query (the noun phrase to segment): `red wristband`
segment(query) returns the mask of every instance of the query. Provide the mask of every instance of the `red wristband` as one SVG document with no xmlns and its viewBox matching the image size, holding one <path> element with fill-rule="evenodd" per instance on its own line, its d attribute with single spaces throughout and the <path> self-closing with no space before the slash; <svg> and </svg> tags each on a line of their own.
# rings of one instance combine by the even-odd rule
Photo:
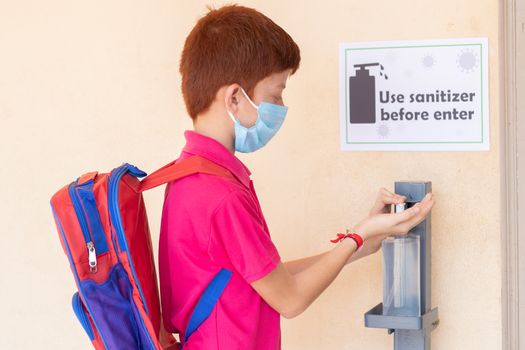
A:
<svg viewBox="0 0 525 350">
<path fill-rule="evenodd" d="M 336 243 L 341 241 L 346 238 L 351 238 L 355 241 L 357 245 L 357 249 L 359 249 L 363 244 L 363 238 L 358 234 L 354 232 L 355 233 L 347 233 L 350 231 L 347 229 L 346 234 L 338 233 L 337 234 L 337 238 L 329 241 L 333 242 L 331 243 Z"/>
</svg>

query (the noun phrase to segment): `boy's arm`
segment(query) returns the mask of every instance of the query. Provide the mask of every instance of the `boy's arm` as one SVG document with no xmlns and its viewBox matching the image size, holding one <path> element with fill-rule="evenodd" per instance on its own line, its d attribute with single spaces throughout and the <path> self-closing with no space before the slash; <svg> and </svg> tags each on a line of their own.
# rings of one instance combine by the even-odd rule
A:
<svg viewBox="0 0 525 350">
<path fill-rule="evenodd" d="M 275 269 L 264 277 L 251 283 L 251 285 L 257 292 L 269 305 L 286 318 L 292 318 L 303 312 L 334 280 L 346 263 L 349 258 L 356 250 L 357 245 L 353 239 L 345 239 L 340 242 L 330 251 L 324 253 L 314 258 L 303 260 L 302 264 L 296 261 L 290 265 L 296 273 L 292 274 L 281 261 Z"/>
<path fill-rule="evenodd" d="M 322 257 L 326 255 L 330 251 L 328 251 L 315 255 L 297 259 L 292 260 L 284 262 L 283 264 L 288 271 L 293 275 L 294 275 L 300 272 L 314 264 Z M 345 265 L 347 265 L 359 259 L 374 253 L 379 249 L 381 240 L 385 237 L 373 237 L 365 241 L 362 248 L 354 252 L 346 262 Z"/>
<path fill-rule="evenodd" d="M 297 273 L 302 271 L 318 261 L 319 259 L 328 253 L 328 251 L 326 252 L 315 255 L 283 262 L 283 264 L 288 271 L 293 275 L 297 274 Z"/>
<path fill-rule="evenodd" d="M 278 263 L 277 267 L 260 279 L 253 280 L 250 284 L 256 291 L 269 305 L 286 318 L 292 318 L 303 312 L 332 282 L 356 250 L 357 244 L 353 239 L 343 239 L 330 251 L 318 257 L 316 261 L 294 275 L 288 271 L 282 262 Z M 399 213 L 391 214 L 377 214 L 364 219 L 362 225 L 367 226 L 369 234 L 365 237 L 362 250 L 366 243 L 369 243 L 367 251 L 374 252 L 378 250 L 382 239 L 390 234 L 407 234 L 409 230 L 424 220 L 434 204 L 431 194 L 427 194 L 421 202 L 419 202 L 409 209 Z M 356 232 L 363 232 L 361 228 L 356 228 Z"/>
</svg>

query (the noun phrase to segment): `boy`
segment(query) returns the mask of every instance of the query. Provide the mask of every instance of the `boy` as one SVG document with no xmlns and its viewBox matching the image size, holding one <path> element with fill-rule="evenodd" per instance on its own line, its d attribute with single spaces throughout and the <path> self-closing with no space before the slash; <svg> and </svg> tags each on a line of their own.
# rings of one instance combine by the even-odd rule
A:
<svg viewBox="0 0 525 350">
<path fill-rule="evenodd" d="M 159 269 L 164 326 L 172 333 L 179 332 L 185 349 L 276 350 L 281 348 L 280 317 L 292 318 L 303 312 L 330 284 L 345 265 L 378 250 L 382 239 L 391 234 L 403 234 L 423 220 L 434 204 L 431 194 L 420 203 L 402 213 L 389 214 L 391 204 L 403 203 L 404 198 L 383 189 L 368 217 L 357 223 L 354 234 L 343 235 L 332 250 L 306 258 L 283 262 L 272 240 L 257 198 L 249 169 L 235 156 L 235 152 L 253 152 L 267 144 L 280 128 L 287 112 L 282 96 L 287 80 L 299 67 L 300 53 L 298 46 L 284 30 L 257 10 L 231 4 L 211 11 L 198 21 L 186 40 L 180 63 L 183 96 L 194 130 L 185 130 L 186 144 L 178 159 L 200 155 L 226 168 L 235 176 L 235 180 L 204 174 L 195 174 L 168 184 L 163 211 L 159 248 Z M 188 331 L 191 315 L 206 287 L 223 268 L 231 272 L 228 282 L 210 313 L 193 333 Z"/>
</svg>

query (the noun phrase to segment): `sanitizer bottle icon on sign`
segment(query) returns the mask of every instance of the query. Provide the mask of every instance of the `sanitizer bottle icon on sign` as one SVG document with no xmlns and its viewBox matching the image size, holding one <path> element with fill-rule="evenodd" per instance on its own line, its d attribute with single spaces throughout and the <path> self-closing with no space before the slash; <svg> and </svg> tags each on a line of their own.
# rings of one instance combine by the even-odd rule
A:
<svg viewBox="0 0 525 350">
<path fill-rule="evenodd" d="M 376 118 L 375 107 L 376 103 L 375 82 L 375 77 L 370 75 L 368 68 L 374 66 L 380 66 L 380 75 L 388 79 L 387 75 L 383 73 L 384 67 L 379 63 L 366 63 L 364 64 L 357 64 L 353 66 L 356 68 L 355 76 L 349 76 L 349 93 L 350 115 L 350 123 L 376 123 Z"/>
</svg>

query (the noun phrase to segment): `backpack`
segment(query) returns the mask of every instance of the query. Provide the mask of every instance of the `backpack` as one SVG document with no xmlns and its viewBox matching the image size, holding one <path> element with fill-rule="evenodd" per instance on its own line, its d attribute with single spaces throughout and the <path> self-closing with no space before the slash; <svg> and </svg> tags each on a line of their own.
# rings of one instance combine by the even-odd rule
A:
<svg viewBox="0 0 525 350">
<path fill-rule="evenodd" d="M 165 330 L 162 321 L 159 291 L 147 215 L 142 192 L 195 173 L 203 173 L 235 179 L 234 175 L 223 167 L 201 156 L 195 155 L 180 161 L 175 160 L 154 172 L 140 181 L 147 174 L 135 166 L 125 163 L 108 173 L 87 172 L 56 192 L 52 197 L 50 203 L 62 247 L 68 259 L 78 290 L 72 296 L 72 308 L 96 350 L 160 350 L 164 349 L 177 350 L 183 348 L 189 337 L 209 315 L 231 276 L 231 270 L 221 269 L 209 284 L 194 307 L 182 343 L 177 342 L 176 338 Z"/>
</svg>

